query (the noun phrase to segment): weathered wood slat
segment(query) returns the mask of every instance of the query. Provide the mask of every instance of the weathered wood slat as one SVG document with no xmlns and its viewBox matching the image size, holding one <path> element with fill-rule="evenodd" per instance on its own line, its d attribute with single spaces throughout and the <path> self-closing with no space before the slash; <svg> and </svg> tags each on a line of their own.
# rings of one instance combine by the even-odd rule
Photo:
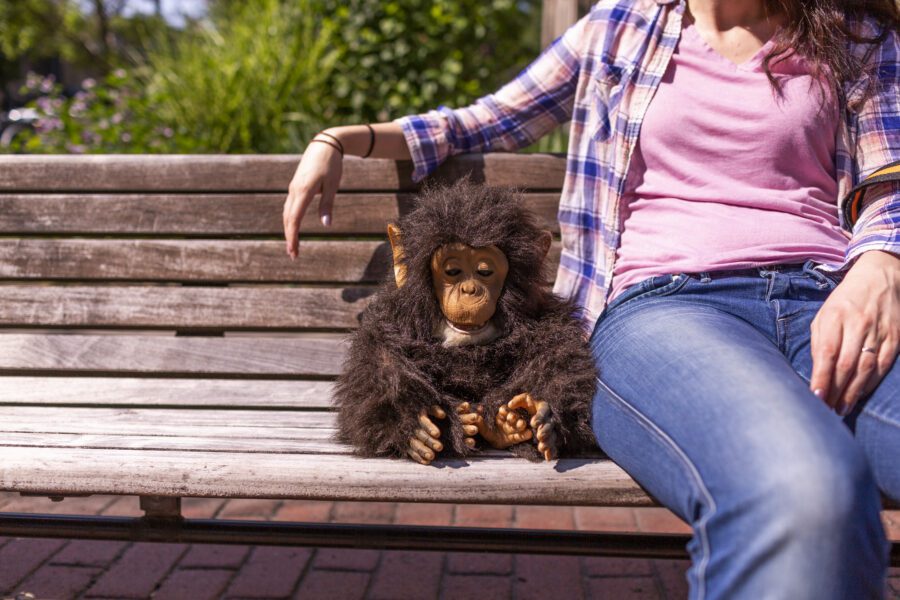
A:
<svg viewBox="0 0 900 600">
<path fill-rule="evenodd" d="M 24 325 L 47 327 L 117 327 L 187 329 L 191 328 L 252 329 L 355 328 L 358 324 L 357 316 L 367 304 L 375 287 L 309 288 L 277 286 L 215 287 L 152 286 L 0 285 L 0 327 L 12 327 Z"/>
<path fill-rule="evenodd" d="M 232 431 L 256 430 L 252 435 L 263 435 L 271 431 L 273 437 L 297 437 L 299 431 L 322 430 L 332 431 L 336 426 L 336 413 L 322 410 L 265 410 L 186 408 L 125 408 L 46 406 L 0 406 L 0 431 L 63 433 L 128 433 L 127 427 L 142 435 L 158 435 L 189 436 L 203 428 L 211 428 L 227 436 Z M 284 430 L 288 434 L 274 433 Z"/>
<path fill-rule="evenodd" d="M 265 453 L 318 454 L 351 455 L 351 448 L 328 439 L 319 439 L 308 437 L 293 439 L 264 436 L 250 437 L 204 437 L 198 433 L 194 437 L 154 435 L 70 433 L 56 434 L 12 433 L 4 432 L 0 438 L 0 447 L 9 446 L 48 448 L 117 449 L 176 451 L 237 452 L 252 454 Z"/>
<path fill-rule="evenodd" d="M 0 405 L 43 405 L 90 406 L 177 407 L 194 406 L 230 408 L 236 407 L 259 408 L 294 408 L 327 410 L 332 407 L 332 383 L 323 381 L 268 380 L 197 379 L 114 377 L 62 377 L 0 376 Z"/>
<path fill-rule="evenodd" d="M 302 155 L 7 155 L 0 162 L 0 191 L 74 191 L 79 193 L 107 191 L 140 192 L 154 191 L 169 192 L 183 191 L 216 192 L 252 191 L 286 193 Z M 470 171 L 473 181 L 482 181 L 490 185 L 509 185 L 532 190 L 560 190 L 564 181 L 565 159 L 564 155 L 499 153 L 463 154 L 450 158 L 431 177 L 439 181 L 453 181 Z M 389 191 L 410 191 L 418 188 L 411 180 L 412 161 L 347 157 L 344 161 L 340 190 Z"/>
<path fill-rule="evenodd" d="M 138 239 L 120 240 L 50 239 L 0 239 L 0 278 L 11 279 L 248 282 L 315 282 L 369 284 L 379 283 L 390 275 L 391 251 L 388 241 L 300 241 L 298 259 L 293 261 L 286 255 L 284 241 L 232 240 L 156 240 Z M 560 245 L 555 242 L 548 257 L 548 271 L 554 274 L 559 261 Z"/>
<path fill-rule="evenodd" d="M 286 194 L 82 194 L 33 194 L 0 194 L 0 234 L 115 234 L 224 236 L 228 235 L 283 236 L 282 211 Z M 386 222 L 411 211 L 414 193 L 341 193 L 336 196 L 332 224 L 325 228 L 318 219 L 318 195 L 301 224 L 301 235 L 384 235 Z M 526 205 L 538 216 L 541 226 L 558 233 L 557 210 L 560 192 L 525 194 Z"/>
<path fill-rule="evenodd" d="M 569 505 L 648 506 L 655 504 L 630 476 L 611 461 L 594 459 L 567 459 L 552 463 L 533 463 L 512 457 L 438 461 L 428 468 L 408 460 L 366 459 L 350 456 L 273 454 L 60 448 L 0 447 L 0 490 L 52 494 L 101 494 L 350 500 Z"/>
<path fill-rule="evenodd" d="M 312 436 L 301 438 L 277 438 L 268 436 L 253 438 L 233 438 L 190 436 L 147 436 L 128 434 L 85 434 L 11 433 L 5 432 L 0 439 L 0 447 L 16 447 L 149 450 L 197 452 L 238 452 L 252 454 L 278 453 L 352 455 L 351 447 L 328 438 L 319 439 Z M 514 458 L 509 451 L 486 448 L 479 453 L 479 458 Z M 598 450 L 592 457 L 585 454 L 584 458 L 605 458 Z"/>
<path fill-rule="evenodd" d="M 339 373 L 346 349 L 343 336 L 339 334 L 322 334 L 291 337 L 175 337 L 128 335 L 77 335 L 1 334 L 0 339 L 0 372 L 24 375 L 30 372 L 81 373 L 161 374 L 214 377 L 218 376 L 305 377 L 335 376 Z"/>
</svg>

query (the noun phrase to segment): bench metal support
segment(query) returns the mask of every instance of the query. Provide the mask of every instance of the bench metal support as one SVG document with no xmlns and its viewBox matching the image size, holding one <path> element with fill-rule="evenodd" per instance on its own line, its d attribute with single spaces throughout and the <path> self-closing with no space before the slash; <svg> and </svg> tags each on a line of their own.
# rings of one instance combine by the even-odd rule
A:
<svg viewBox="0 0 900 600">
<path fill-rule="evenodd" d="M 397 550 L 485 552 L 537 554 L 557 554 L 651 558 L 687 559 L 688 534 L 618 533 L 497 528 L 452 527 L 249 521 L 206 519 L 163 519 L 164 523 L 146 518 L 74 516 L 0 513 L 0 536 L 70 538 L 126 541 L 305 546 Z M 900 544 L 894 543 L 891 550 L 891 565 L 900 567 Z"/>
</svg>

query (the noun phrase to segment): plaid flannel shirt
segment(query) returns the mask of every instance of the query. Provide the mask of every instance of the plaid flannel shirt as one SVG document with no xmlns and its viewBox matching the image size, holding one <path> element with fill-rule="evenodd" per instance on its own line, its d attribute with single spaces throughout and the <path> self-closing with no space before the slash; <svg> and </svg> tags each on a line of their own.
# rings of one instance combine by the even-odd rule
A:
<svg viewBox="0 0 900 600">
<path fill-rule="evenodd" d="M 442 105 L 425 113 L 406 116 L 393 120 L 401 125 L 414 163 L 413 181 L 419 182 L 450 156 L 470 152 L 514 151 L 529 145 L 559 125 L 571 120 L 566 172 L 558 213 L 563 248 L 554 288 L 555 293 L 574 298 L 585 310 L 586 325 L 590 331 L 606 305 L 622 228 L 619 206 L 631 157 L 646 110 L 679 39 L 686 0 L 601 0 L 582 18 L 572 25 L 509 83 L 465 107 L 454 109 Z M 900 255 L 900 183 L 882 183 L 868 191 L 856 222 L 850 222 L 843 201 L 854 185 L 880 167 L 900 157 L 900 41 L 893 31 L 880 46 L 850 43 L 849 51 L 876 63 L 880 90 L 857 110 L 848 110 L 861 90 L 862 80 L 845 85 L 835 160 L 838 191 L 835 203 L 839 222 L 849 241 L 843 264 L 816 264 L 817 269 L 828 272 L 845 271 L 862 252 L 881 249 Z M 881 30 L 875 21 L 866 17 L 863 30 L 869 38 Z"/>
</svg>

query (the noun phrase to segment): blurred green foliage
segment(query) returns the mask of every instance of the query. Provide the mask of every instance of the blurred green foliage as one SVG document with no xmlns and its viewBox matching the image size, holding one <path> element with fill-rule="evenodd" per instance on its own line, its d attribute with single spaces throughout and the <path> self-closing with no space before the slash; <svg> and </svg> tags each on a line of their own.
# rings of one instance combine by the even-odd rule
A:
<svg viewBox="0 0 900 600">
<path fill-rule="evenodd" d="M 506 83 L 539 54 L 540 0 L 213 0 L 207 19 L 189 23 L 180 31 L 153 20 L 118 28 L 136 41 L 131 48 L 115 47 L 105 72 L 73 98 L 65 98 L 53 80 L 32 78 L 30 93 L 42 88 L 44 95 L 32 102 L 41 115 L 35 135 L 19 139 L 17 150 L 33 152 L 94 152 L 257 153 L 299 152 L 316 131 L 328 126 L 383 121 L 445 105 L 461 107 Z M 27 50 L 43 34 L 0 32 L 0 46 Z M 565 152 L 566 134 L 560 127 L 527 150 Z M 21 0 L 27 3 L 69 7 L 69 0 Z M 18 1 L 0 0 L 0 19 L 6 12 Z"/>
<path fill-rule="evenodd" d="M 479 96 L 498 87 L 510 79 L 539 53 L 540 0 L 314 0 L 323 18 L 334 22 L 336 30 L 335 48 L 340 52 L 340 60 L 329 79 L 326 91 L 333 99 L 323 118 L 334 124 L 383 121 L 412 112 L 423 112 L 440 104 L 459 106 L 472 102 Z"/>
</svg>

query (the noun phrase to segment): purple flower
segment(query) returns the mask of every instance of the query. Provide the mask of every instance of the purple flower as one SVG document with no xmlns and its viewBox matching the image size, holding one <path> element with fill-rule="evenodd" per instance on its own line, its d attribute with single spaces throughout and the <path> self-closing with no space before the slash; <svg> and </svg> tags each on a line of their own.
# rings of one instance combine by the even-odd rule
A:
<svg viewBox="0 0 900 600">
<path fill-rule="evenodd" d="M 120 138 L 122 142 L 127 143 L 131 141 L 132 137 L 130 133 L 124 132 L 126 133 L 122 133 L 121 138 Z"/>
<path fill-rule="evenodd" d="M 124 115 L 121 113 L 116 112 L 111 118 L 111 122 L 116 125 L 122 123 L 124 119 Z"/>
<path fill-rule="evenodd" d="M 26 77 L 25 85 L 28 90 L 32 91 L 38 88 L 41 84 L 43 80 L 41 76 L 33 72 L 29 72 Z"/>
<path fill-rule="evenodd" d="M 84 145 L 67 143 L 66 148 L 69 153 L 76 154 L 81 154 L 85 153 L 87 149 Z"/>
<path fill-rule="evenodd" d="M 50 97 L 45 96 L 41 96 L 36 100 L 36 104 L 37 108 L 40 112 L 45 114 L 50 115 L 54 113 L 54 107 Z"/>
<path fill-rule="evenodd" d="M 93 89 L 96 85 L 96 80 L 92 78 L 88 78 L 84 80 L 83 79 L 82 86 L 85 90 L 89 90 Z"/>
<path fill-rule="evenodd" d="M 50 74 L 41 82 L 40 87 L 40 91 L 44 93 L 49 93 L 53 90 L 55 81 L 55 75 Z"/>
</svg>

